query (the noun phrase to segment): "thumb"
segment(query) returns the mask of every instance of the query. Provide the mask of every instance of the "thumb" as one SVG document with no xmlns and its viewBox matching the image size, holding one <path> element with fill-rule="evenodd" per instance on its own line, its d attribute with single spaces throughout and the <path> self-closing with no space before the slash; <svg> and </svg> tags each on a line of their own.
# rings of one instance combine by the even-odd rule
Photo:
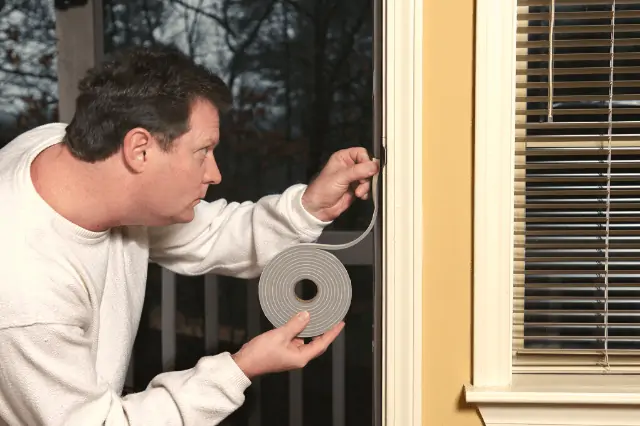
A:
<svg viewBox="0 0 640 426">
<path fill-rule="evenodd" d="M 300 333 L 304 330 L 308 323 L 310 317 L 308 312 L 304 311 L 297 314 L 290 319 L 287 323 L 282 326 L 282 328 L 288 336 L 288 337 L 292 339 L 296 337 Z"/>
<path fill-rule="evenodd" d="M 342 178 L 346 181 L 340 182 L 346 185 L 366 179 L 376 174 L 378 170 L 377 164 L 373 161 L 368 162 L 355 164 L 344 171 Z"/>
</svg>

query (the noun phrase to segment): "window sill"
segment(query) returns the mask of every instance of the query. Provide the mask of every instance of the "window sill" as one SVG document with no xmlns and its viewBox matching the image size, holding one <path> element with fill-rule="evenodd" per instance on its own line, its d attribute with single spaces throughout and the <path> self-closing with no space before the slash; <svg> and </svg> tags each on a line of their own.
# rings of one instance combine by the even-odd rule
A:
<svg viewBox="0 0 640 426">
<path fill-rule="evenodd" d="M 543 375 L 519 376 L 515 375 L 512 386 L 498 387 L 467 386 L 465 390 L 466 402 L 477 406 L 486 426 L 640 426 L 640 378 L 636 376 L 563 376 Z"/>
<path fill-rule="evenodd" d="M 619 389 L 605 389 L 601 387 L 590 389 L 575 389 L 571 390 L 553 389 L 546 390 L 541 389 L 503 388 L 486 388 L 468 387 L 466 391 L 466 401 L 475 404 L 544 404 L 559 405 L 563 404 L 612 405 L 638 405 L 640 410 L 640 387 L 635 390 Z"/>
</svg>

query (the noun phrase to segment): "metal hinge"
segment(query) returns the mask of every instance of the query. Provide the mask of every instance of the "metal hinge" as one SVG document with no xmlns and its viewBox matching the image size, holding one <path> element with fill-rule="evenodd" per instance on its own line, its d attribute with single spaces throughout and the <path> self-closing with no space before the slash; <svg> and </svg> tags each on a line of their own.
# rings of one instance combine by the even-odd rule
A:
<svg viewBox="0 0 640 426">
<path fill-rule="evenodd" d="M 380 169 L 382 169 L 386 164 L 387 159 L 387 155 L 386 144 L 382 144 L 380 147 L 380 159 L 379 157 L 380 165 Z"/>
</svg>

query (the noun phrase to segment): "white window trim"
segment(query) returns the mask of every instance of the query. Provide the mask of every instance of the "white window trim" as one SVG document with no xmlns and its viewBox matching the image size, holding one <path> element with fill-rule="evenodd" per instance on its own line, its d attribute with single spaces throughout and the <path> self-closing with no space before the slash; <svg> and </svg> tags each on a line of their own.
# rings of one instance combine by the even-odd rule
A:
<svg viewBox="0 0 640 426">
<path fill-rule="evenodd" d="M 466 387 L 466 401 L 477 406 L 486 426 L 546 425 L 563 426 L 640 426 L 640 376 L 592 376 L 540 374 L 517 375 L 512 373 L 513 218 L 514 158 L 516 18 L 517 0 L 477 0 L 476 52 L 475 159 L 474 256 L 473 383 Z"/>
<path fill-rule="evenodd" d="M 422 113 L 423 77 L 422 68 L 423 46 L 423 0 L 384 0 L 384 71 L 383 84 L 385 93 L 383 143 L 386 147 L 387 159 L 382 175 L 385 189 L 383 210 L 384 234 L 383 353 L 383 426 L 422 426 L 422 276 L 422 234 L 423 230 L 422 177 Z"/>
</svg>

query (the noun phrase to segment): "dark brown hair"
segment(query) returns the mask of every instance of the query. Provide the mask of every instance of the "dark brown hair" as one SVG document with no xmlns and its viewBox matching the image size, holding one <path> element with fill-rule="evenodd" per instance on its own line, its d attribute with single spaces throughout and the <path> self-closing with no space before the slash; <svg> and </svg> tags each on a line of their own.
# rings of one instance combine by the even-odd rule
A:
<svg viewBox="0 0 640 426">
<path fill-rule="evenodd" d="M 189 130 L 189 117 L 194 101 L 202 99 L 210 102 L 222 113 L 230 108 L 232 102 L 230 90 L 221 79 L 203 66 L 197 64 L 176 48 L 168 46 L 138 47 L 118 51 L 87 73 L 80 82 L 75 114 L 71 122 L 67 127 L 64 141 L 74 156 L 88 162 L 104 160 L 119 151 L 126 133 L 136 127 L 145 128 L 161 141 L 163 149 L 168 150 L 175 139 Z"/>
</svg>

